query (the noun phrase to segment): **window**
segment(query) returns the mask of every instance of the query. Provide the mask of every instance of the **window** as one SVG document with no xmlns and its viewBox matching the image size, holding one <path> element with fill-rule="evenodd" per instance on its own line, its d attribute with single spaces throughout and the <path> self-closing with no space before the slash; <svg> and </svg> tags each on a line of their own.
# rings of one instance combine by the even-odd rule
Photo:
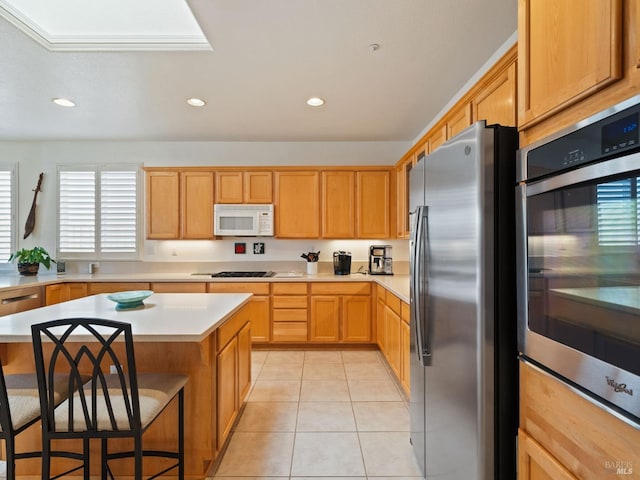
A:
<svg viewBox="0 0 640 480">
<path fill-rule="evenodd" d="M 627 178 L 597 185 L 598 244 L 604 246 L 631 246 L 640 244 L 640 213 L 637 207 L 637 200 L 640 193 L 640 177 Z"/>
<path fill-rule="evenodd" d="M 7 262 L 10 256 L 15 250 L 15 234 L 16 230 L 15 223 L 15 166 L 0 165 L 0 262 L 3 263 Z"/>
<path fill-rule="evenodd" d="M 137 166 L 125 166 L 59 166 L 58 171 L 59 199 L 58 244 L 58 254 L 59 258 L 124 259 L 139 259 L 139 233 L 140 177 Z"/>
</svg>

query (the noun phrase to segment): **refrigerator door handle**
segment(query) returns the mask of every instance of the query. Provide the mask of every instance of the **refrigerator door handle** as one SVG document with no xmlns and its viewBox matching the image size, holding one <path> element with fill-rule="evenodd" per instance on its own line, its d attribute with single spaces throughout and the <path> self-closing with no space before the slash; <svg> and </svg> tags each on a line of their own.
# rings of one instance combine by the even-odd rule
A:
<svg viewBox="0 0 640 480">
<path fill-rule="evenodd" d="M 431 355 L 428 349 L 428 342 L 424 335 L 428 330 L 428 283 L 426 275 L 428 271 L 428 206 L 420 206 L 416 208 L 415 217 L 415 227 L 413 230 L 414 236 L 412 244 L 411 261 L 413 266 L 412 270 L 413 272 L 411 289 L 413 301 L 411 305 L 415 322 L 416 346 L 416 353 L 420 364 L 425 367 L 431 365 Z"/>
</svg>

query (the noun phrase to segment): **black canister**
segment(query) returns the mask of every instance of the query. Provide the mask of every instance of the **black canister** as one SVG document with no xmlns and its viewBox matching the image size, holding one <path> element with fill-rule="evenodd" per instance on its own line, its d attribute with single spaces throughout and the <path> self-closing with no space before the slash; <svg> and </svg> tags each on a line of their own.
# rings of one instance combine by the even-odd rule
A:
<svg viewBox="0 0 640 480">
<path fill-rule="evenodd" d="M 338 251 L 333 253 L 334 275 L 349 275 L 351 268 L 351 253 L 343 251 Z"/>
</svg>

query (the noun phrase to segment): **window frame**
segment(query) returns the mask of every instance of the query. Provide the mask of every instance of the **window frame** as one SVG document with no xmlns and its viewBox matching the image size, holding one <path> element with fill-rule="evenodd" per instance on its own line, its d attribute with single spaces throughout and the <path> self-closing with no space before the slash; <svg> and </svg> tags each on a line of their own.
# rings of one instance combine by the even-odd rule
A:
<svg viewBox="0 0 640 480">
<path fill-rule="evenodd" d="M 56 226 L 56 258 L 62 260 L 129 261 L 141 261 L 142 259 L 144 217 L 143 212 L 143 179 L 143 165 L 126 163 L 122 164 L 61 164 L 57 165 Z M 60 175 L 61 171 L 95 171 L 94 189 L 95 193 L 95 251 L 91 253 L 73 252 L 60 252 Z M 135 252 L 129 253 L 107 253 L 101 252 L 101 215 L 102 195 L 101 186 L 102 172 L 134 171 L 136 175 L 136 203 L 135 207 L 136 217 Z"/>
<path fill-rule="evenodd" d="M 12 253 L 17 250 L 18 232 L 17 218 L 18 216 L 17 208 L 19 183 L 18 178 L 18 162 L 0 162 L 0 170 L 5 171 L 9 171 L 11 174 L 11 188 L 10 197 L 11 207 L 10 211 L 11 219 L 10 224 L 9 247 L 9 251 Z M 0 260 L 0 271 L 11 270 L 16 269 L 8 261 Z"/>
</svg>

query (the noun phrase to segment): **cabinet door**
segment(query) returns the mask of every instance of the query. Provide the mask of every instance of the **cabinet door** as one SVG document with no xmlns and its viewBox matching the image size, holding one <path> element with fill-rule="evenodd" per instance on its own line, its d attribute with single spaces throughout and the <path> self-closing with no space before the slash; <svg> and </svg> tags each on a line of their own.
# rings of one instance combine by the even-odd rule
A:
<svg viewBox="0 0 640 480">
<path fill-rule="evenodd" d="M 87 285 L 87 294 L 92 295 L 106 293 L 111 293 L 135 290 L 150 290 L 150 284 L 145 282 L 92 282 Z"/>
<path fill-rule="evenodd" d="M 435 131 L 431 134 L 427 140 L 428 152 L 429 153 L 433 152 L 436 149 L 446 140 L 447 130 L 446 125 L 440 129 Z"/>
<path fill-rule="evenodd" d="M 389 364 L 396 375 L 397 378 L 400 378 L 401 357 L 400 334 L 400 329 L 401 321 L 400 316 L 396 313 L 388 306 L 385 306 L 385 313 L 386 339 L 386 356 Z"/>
<path fill-rule="evenodd" d="M 276 192 L 275 203 L 276 235 L 281 238 L 318 238 L 320 231 L 320 198 L 319 194 L 320 178 L 319 171 L 299 171 L 285 172 L 276 172 Z"/>
<path fill-rule="evenodd" d="M 243 173 L 239 171 L 220 171 L 215 173 L 215 203 L 238 204 L 243 203 Z"/>
<path fill-rule="evenodd" d="M 256 296 L 254 295 L 249 302 L 250 308 L 251 332 L 251 338 L 253 342 L 268 342 L 270 339 L 270 324 L 269 320 L 270 316 L 270 304 L 268 296 Z"/>
<path fill-rule="evenodd" d="M 397 195 L 397 238 L 409 238 L 410 231 L 409 210 L 409 179 L 411 171 L 415 163 L 416 158 L 421 158 L 424 154 L 424 150 L 420 149 L 418 153 L 412 155 L 407 158 L 398 166 L 396 175 Z"/>
<path fill-rule="evenodd" d="M 243 180 L 244 184 L 243 192 L 243 200 L 245 203 L 258 204 L 269 204 L 273 203 L 273 183 L 272 172 L 267 171 L 254 172 L 248 171 L 250 172 L 244 172 Z"/>
<path fill-rule="evenodd" d="M 238 350 L 238 410 L 246 397 L 251 387 L 251 331 L 252 327 L 251 323 L 247 323 L 237 334 Z"/>
<path fill-rule="evenodd" d="M 68 291 L 68 300 L 72 300 L 80 298 L 86 297 L 87 295 L 88 288 L 86 283 L 69 283 L 65 284 Z"/>
<path fill-rule="evenodd" d="M 514 62 L 503 72 L 481 91 L 472 101 L 472 121 L 486 120 L 487 124 L 500 124 L 506 126 L 517 126 L 516 89 L 516 63 Z"/>
<path fill-rule="evenodd" d="M 212 172 L 181 172 L 181 238 L 188 239 L 209 239 L 213 238 L 213 192 L 214 180 Z"/>
<path fill-rule="evenodd" d="M 160 282 L 151 284 L 151 290 L 157 293 L 207 293 L 207 284 L 203 282 Z"/>
<path fill-rule="evenodd" d="M 322 175 L 322 238 L 355 238 L 355 173 L 352 171 L 324 171 Z"/>
<path fill-rule="evenodd" d="M 356 173 L 357 211 L 357 237 L 371 239 L 380 238 L 385 239 L 390 237 L 390 171 L 360 171 Z"/>
<path fill-rule="evenodd" d="M 45 288 L 45 305 L 51 305 L 60 303 L 68 300 L 68 290 L 65 288 L 67 284 L 56 284 L 52 285 L 47 285 Z"/>
<path fill-rule="evenodd" d="M 518 436 L 518 480 L 578 480 L 564 466 L 547 451 L 530 437 L 523 430 L 519 429 Z"/>
<path fill-rule="evenodd" d="M 224 348 L 217 354 L 217 445 L 219 450 L 224 445 L 226 438 L 230 433 L 238 412 L 238 400 L 237 396 L 238 388 L 238 339 L 235 335 Z"/>
<path fill-rule="evenodd" d="M 519 0 L 518 11 L 518 52 L 519 76 L 518 123 L 520 128 L 532 125 L 560 110 L 600 90 L 620 78 L 622 73 L 622 9 L 621 0 Z"/>
<path fill-rule="evenodd" d="M 409 324 L 402 320 L 400 327 L 401 331 L 400 336 L 401 356 L 400 383 L 408 396 L 410 392 L 410 328 Z"/>
<path fill-rule="evenodd" d="M 469 126 L 471 125 L 471 108 L 470 104 L 465 104 L 449 114 L 446 123 L 446 138 L 447 140 L 453 137 Z"/>
<path fill-rule="evenodd" d="M 339 338 L 340 304 L 340 296 L 311 296 L 310 341 L 315 342 L 338 342 Z"/>
<path fill-rule="evenodd" d="M 147 210 L 146 227 L 148 239 L 179 239 L 180 231 L 179 217 L 180 213 L 179 178 L 178 172 L 160 172 L 148 171 L 146 174 L 146 206 Z"/>
<path fill-rule="evenodd" d="M 372 337 L 371 328 L 371 302 L 369 296 L 342 296 L 342 303 L 341 313 L 342 325 L 342 340 L 345 342 L 370 342 Z"/>
<path fill-rule="evenodd" d="M 380 291 L 384 292 L 383 287 L 377 286 L 378 294 L 376 304 L 376 336 L 377 344 L 381 352 L 382 352 L 386 355 L 387 344 L 386 339 L 386 326 L 385 305 L 384 296 L 380 296 Z"/>
</svg>

